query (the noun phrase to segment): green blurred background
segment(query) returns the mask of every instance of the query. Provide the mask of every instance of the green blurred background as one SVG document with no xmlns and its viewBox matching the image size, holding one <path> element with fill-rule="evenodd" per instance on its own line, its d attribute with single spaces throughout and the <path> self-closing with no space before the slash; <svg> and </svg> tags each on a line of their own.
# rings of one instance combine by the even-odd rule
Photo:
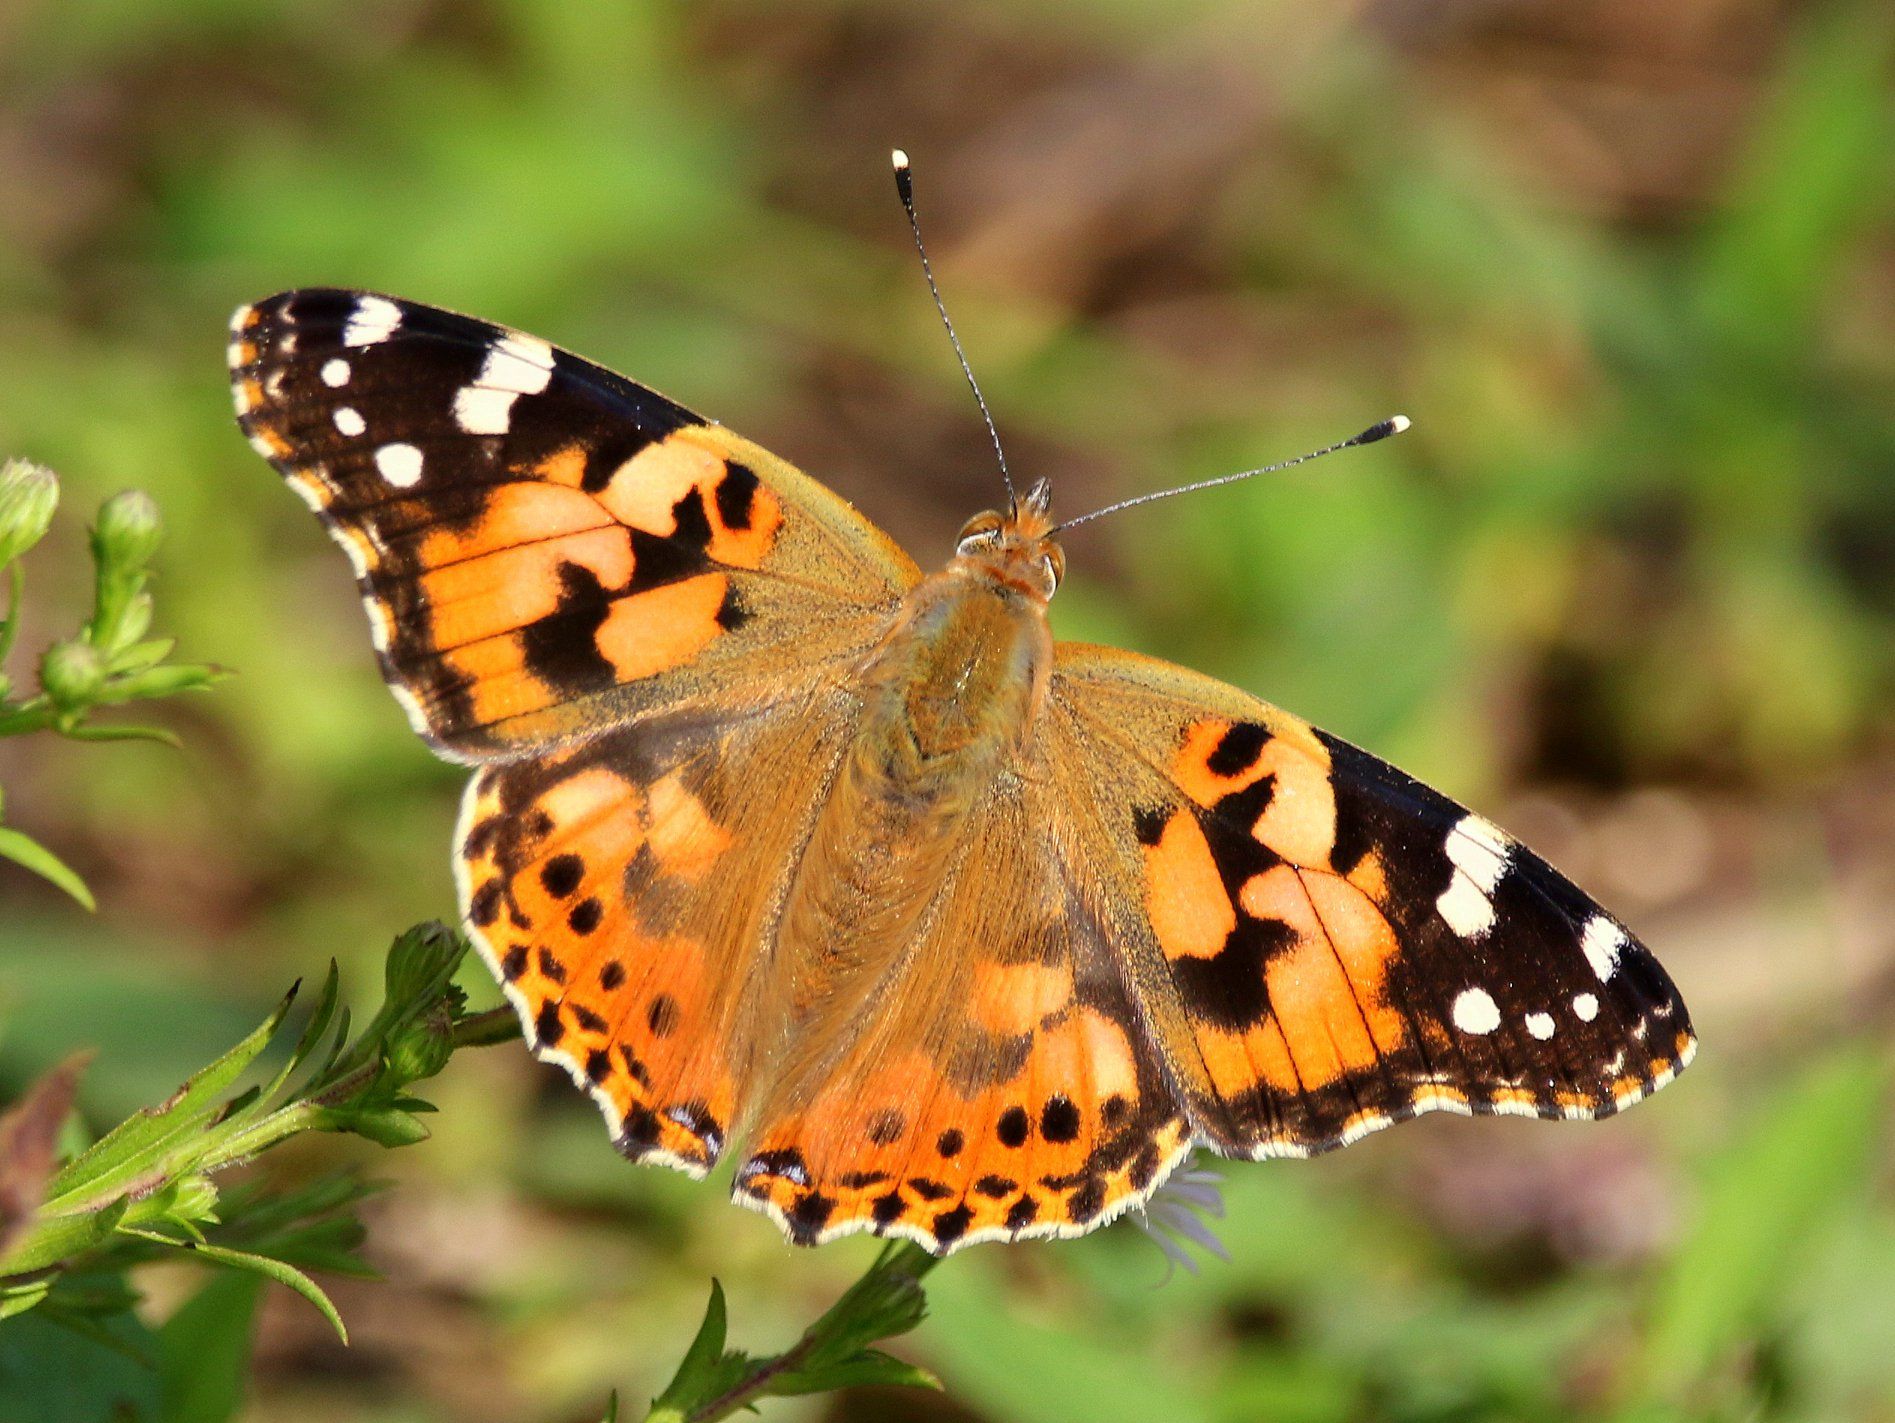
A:
<svg viewBox="0 0 1895 1423">
<path fill-rule="evenodd" d="M 238 677 L 168 714 L 186 749 L 9 742 L 0 765 L 9 818 L 77 865 L 100 895 L 97 919 L 0 866 L 0 1098 L 78 1044 L 98 1047 L 84 1102 L 97 1123 L 157 1098 L 333 955 L 364 993 L 396 928 L 452 912 L 448 842 L 459 775 L 427 756 L 378 681 L 345 562 L 232 428 L 223 372 L 226 315 L 241 301 L 311 282 L 378 287 L 532 330 L 646 380 L 829 480 L 930 565 L 997 486 L 982 432 L 929 305 L 887 174 L 888 148 L 909 148 L 936 265 L 1019 472 L 1052 477 L 1062 511 L 1291 454 L 1400 409 L 1416 422 L 1401 440 L 1075 533 L 1055 628 L 1197 664 L 1366 745 L 1501 820 L 1617 909 L 1667 961 L 1699 1020 L 1700 1064 L 1631 1117 L 1589 1127 L 1429 1119 L 1320 1161 L 1229 1168 L 1228 1264 L 1174 1279 L 1137 1231 L 964 1254 L 931 1277 L 932 1319 L 904 1348 L 947 1379 L 949 1402 L 870 1392 L 773 1407 L 780 1418 L 1086 1419 L 1895 1418 L 1895 1225 L 1885 1084 L 1895 985 L 1895 13 L 1885 0 L 1379 0 L 1365 5 L 1208 0 L 607 4 L 415 0 L 14 0 L 0 7 L 0 451 L 52 463 L 67 483 L 60 531 L 33 556 L 31 650 L 83 616 L 83 517 L 106 492 L 142 485 L 167 513 L 158 625 Z M 391 1157 L 325 1139 L 270 1165 L 289 1177 L 355 1158 L 399 1182 L 370 1212 L 378 1284 L 336 1283 L 353 1348 L 287 1294 L 267 1301 L 249 1418 L 279 1420 L 572 1420 L 654 1393 L 686 1344 L 714 1272 L 731 1291 L 733 1339 L 778 1348 L 865 1263 L 866 1241 L 799 1253 L 712 1188 L 622 1163 L 579 1094 L 512 1047 L 459 1057 L 439 1085 L 435 1140 Z M 189 1282 L 153 1277 L 154 1318 Z"/>
</svg>

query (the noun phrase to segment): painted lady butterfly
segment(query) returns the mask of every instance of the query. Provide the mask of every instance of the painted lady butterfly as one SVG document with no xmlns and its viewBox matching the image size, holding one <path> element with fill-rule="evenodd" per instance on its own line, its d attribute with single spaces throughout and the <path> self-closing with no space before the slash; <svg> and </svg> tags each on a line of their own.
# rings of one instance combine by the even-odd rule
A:
<svg viewBox="0 0 1895 1423">
<path fill-rule="evenodd" d="M 229 348 L 241 428 L 315 511 L 352 560 L 384 675 L 419 733 L 444 757 L 474 766 L 456 842 L 464 919 L 543 1057 L 566 1069 L 599 1103 L 621 1152 L 700 1176 L 741 1136 L 734 1194 L 805 1244 L 860 1230 L 910 1237 L 939 1252 L 974 1241 L 1083 1234 L 1143 1201 L 1195 1145 L 1239 1157 L 1308 1156 L 1426 1111 L 1584 1118 L 1613 1114 L 1671 1080 L 1695 1046 L 1683 1004 L 1655 959 L 1589 897 L 1490 823 L 1356 748 L 1227 685 L 1129 652 L 1052 641 L 1045 612 L 1064 568 L 1045 488 L 967 523 L 946 569 L 929 576 L 844 500 L 762 449 L 650 391 L 535 338 L 383 295 L 311 288 L 241 309 Z"/>
</svg>

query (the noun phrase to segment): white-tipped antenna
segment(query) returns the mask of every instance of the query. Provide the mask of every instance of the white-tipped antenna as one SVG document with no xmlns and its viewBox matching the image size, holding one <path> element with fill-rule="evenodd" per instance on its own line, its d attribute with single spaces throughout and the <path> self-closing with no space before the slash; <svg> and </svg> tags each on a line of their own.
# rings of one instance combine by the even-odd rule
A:
<svg viewBox="0 0 1895 1423">
<path fill-rule="evenodd" d="M 1132 497 L 1059 524 L 1052 532 L 1060 532 L 1122 510 L 1171 497 L 1241 481 L 1255 476 L 1284 470 L 1345 449 L 1373 443 L 1407 430 L 1411 423 L 1404 415 L 1394 415 L 1347 439 L 1278 463 L 1169 489 Z"/>
<path fill-rule="evenodd" d="M 996 427 L 949 316 L 932 270 L 922 237 L 913 198 L 913 181 L 909 158 L 904 150 L 897 148 L 891 154 L 898 193 L 906 214 L 928 286 L 966 380 L 971 389 L 990 437 L 1011 505 L 1018 503 Z"/>
</svg>

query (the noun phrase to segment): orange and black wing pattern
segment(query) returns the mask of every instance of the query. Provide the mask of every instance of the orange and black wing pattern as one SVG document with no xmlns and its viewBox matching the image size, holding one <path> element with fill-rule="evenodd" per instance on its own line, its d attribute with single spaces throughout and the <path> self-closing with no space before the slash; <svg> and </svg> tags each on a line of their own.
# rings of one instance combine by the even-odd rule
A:
<svg viewBox="0 0 1895 1423">
<path fill-rule="evenodd" d="M 363 292 L 305 288 L 241 308 L 233 320 L 229 356 L 240 424 L 251 441 L 319 515 L 353 562 L 384 674 L 418 730 L 444 756 L 474 763 L 658 714 L 728 709 L 768 685 L 775 666 L 805 668 L 866 638 L 918 576 L 910 560 L 838 497 L 765 451 L 643 387 L 533 337 L 427 306 Z"/>
<path fill-rule="evenodd" d="M 619 1150 L 629 1158 L 703 1175 L 731 1139 L 753 1066 L 752 1031 L 740 1009 L 762 972 L 775 904 L 808 832 L 851 725 L 834 694 L 708 725 L 623 727 L 545 754 L 480 768 L 467 788 L 457 846 L 463 913 L 477 944 L 515 1008 L 535 1054 L 564 1068 L 597 1101 Z"/>
<path fill-rule="evenodd" d="M 763 1101 L 735 1178 L 734 1199 L 770 1215 L 797 1241 L 808 1245 L 858 1231 L 913 1239 L 938 1254 L 975 1242 L 1081 1236 L 1145 1201 L 1191 1148 L 1193 1132 L 1103 931 L 1098 908 L 1068 882 L 1043 802 L 1059 783 L 1045 766 L 995 789 L 970 815 L 964 852 L 942 886 L 890 990 L 870 999 L 845 1051 Z"/>
<path fill-rule="evenodd" d="M 1688 1063 L 1695 1044 L 1683 1001 L 1653 956 L 1582 891 L 1496 827 L 1368 754 L 1209 678 L 1116 650 L 1062 644 L 1053 684 L 1051 736 L 1094 794 L 1070 803 L 1073 836 L 1093 848 L 1104 901 L 1116 907 L 1111 934 L 1200 1137 L 1223 1154 L 1258 1157 L 1311 1155 L 1425 1111 L 1579 1118 L 1607 1116 L 1661 1087 Z"/>
</svg>

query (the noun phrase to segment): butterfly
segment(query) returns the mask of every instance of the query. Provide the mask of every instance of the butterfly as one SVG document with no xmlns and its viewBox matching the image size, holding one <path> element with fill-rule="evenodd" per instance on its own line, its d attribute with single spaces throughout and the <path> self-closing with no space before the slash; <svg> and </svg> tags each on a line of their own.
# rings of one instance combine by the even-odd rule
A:
<svg viewBox="0 0 1895 1423">
<path fill-rule="evenodd" d="M 946 1251 L 975 1241 L 1081 1235 L 1141 1204 L 1194 1148 L 1245 1158 L 1306 1157 L 1427 1111 L 1593 1119 L 1620 1110 L 1668 1082 L 1694 1052 L 1687 1012 L 1666 973 L 1619 921 L 1493 824 L 1353 746 L 1226 684 L 1138 654 L 1052 640 L 1046 614 L 1065 565 L 1045 483 L 966 524 L 945 567 L 929 575 L 846 501 L 753 443 L 620 376 L 526 335 L 431 307 L 359 291 L 302 289 L 239 310 L 228 350 L 241 429 L 317 514 L 352 562 L 383 674 L 417 731 L 443 758 L 473 766 L 454 843 L 463 920 L 541 1056 L 591 1093 L 624 1155 L 702 1176 L 739 1142 L 732 1195 L 807 1244 L 866 1229 Z"/>
</svg>

